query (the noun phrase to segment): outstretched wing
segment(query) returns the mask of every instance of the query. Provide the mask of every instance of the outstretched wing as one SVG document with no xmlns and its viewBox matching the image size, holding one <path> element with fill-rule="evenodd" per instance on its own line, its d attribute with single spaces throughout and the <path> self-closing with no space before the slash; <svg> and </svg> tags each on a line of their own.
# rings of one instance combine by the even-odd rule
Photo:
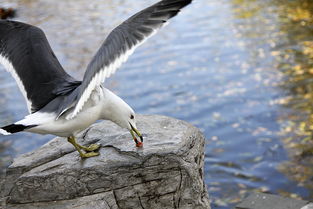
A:
<svg viewBox="0 0 313 209">
<path fill-rule="evenodd" d="M 13 76 L 26 100 L 29 112 L 34 112 L 38 111 L 58 95 L 65 92 L 78 82 L 66 73 L 60 64 L 52 50 L 42 30 L 34 26 L 14 21 L 1 20 L 0 23 L 0 62 L 5 68 Z"/>
<path fill-rule="evenodd" d="M 127 60 L 128 56 L 132 54 L 134 50 L 148 38 L 152 36 L 159 29 L 171 18 L 177 15 L 180 9 L 191 3 L 193 0 L 163 0 L 139 12 L 131 17 L 113 30 L 108 36 L 89 64 L 86 71 L 81 85 L 79 94 L 71 117 L 75 117 L 82 108 L 84 104 L 89 98 L 93 90 L 102 83 L 105 79 L 115 72 L 120 65 Z"/>
</svg>

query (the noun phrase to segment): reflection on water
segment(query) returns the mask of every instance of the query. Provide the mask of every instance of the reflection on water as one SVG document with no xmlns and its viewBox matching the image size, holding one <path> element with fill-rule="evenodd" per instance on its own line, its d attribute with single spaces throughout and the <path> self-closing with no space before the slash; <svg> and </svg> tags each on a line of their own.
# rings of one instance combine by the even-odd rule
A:
<svg viewBox="0 0 313 209">
<path fill-rule="evenodd" d="M 261 191 L 308 199 L 312 199 L 312 156 L 312 148 L 311 132 L 313 115 L 311 109 L 311 78 L 313 71 L 312 3 L 308 0 L 289 1 L 275 0 L 213 0 L 209 1 L 196 1 L 169 24 L 166 28 L 139 48 L 121 70 L 106 82 L 106 86 L 114 91 L 127 101 L 138 112 L 144 114 L 162 114 L 182 119 L 191 122 L 202 130 L 206 137 L 205 180 L 212 199 L 212 208 L 230 208 L 251 191 Z M 70 0 L 66 1 L 32 0 L 0 1 L 3 4 L 9 4 L 18 9 L 18 19 L 42 27 L 64 68 L 75 77 L 82 78 L 85 67 L 109 31 L 122 20 L 155 1 L 108 0 L 103 1 Z M 23 99 L 12 79 L 0 67 L 0 124 L 4 125 L 18 120 L 26 114 L 26 110 Z M 0 163 L 8 165 L 11 158 L 22 153 L 35 149 L 53 137 L 21 133 L 11 136 L 0 136 Z M 295 167 L 291 172 L 290 163 Z"/>
<path fill-rule="evenodd" d="M 280 6 L 279 1 L 276 2 L 279 7 L 281 22 L 280 30 L 283 34 L 287 34 L 284 46 L 274 52 L 278 68 L 284 73 L 285 78 L 279 85 L 288 93 L 284 99 L 284 106 L 291 110 L 281 115 L 279 119 L 281 125 L 281 133 L 283 141 L 290 152 L 291 160 L 284 163 L 279 166 L 279 170 L 284 173 L 300 185 L 306 188 L 310 191 L 309 199 L 313 200 L 313 140 L 312 136 L 313 124 L 313 50 L 313 2 L 309 0 L 299 0 L 297 3 L 292 1 Z M 284 190 L 282 193 L 286 193 Z"/>
</svg>

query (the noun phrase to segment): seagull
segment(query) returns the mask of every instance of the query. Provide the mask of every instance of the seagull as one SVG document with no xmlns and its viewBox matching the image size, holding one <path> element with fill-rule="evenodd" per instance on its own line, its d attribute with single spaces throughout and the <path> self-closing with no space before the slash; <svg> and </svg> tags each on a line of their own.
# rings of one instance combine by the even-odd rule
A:
<svg viewBox="0 0 313 209">
<path fill-rule="evenodd" d="M 94 144 L 83 146 L 77 143 L 75 137 L 79 132 L 85 129 L 98 120 L 110 120 L 122 128 L 128 129 L 138 148 L 143 146 L 143 138 L 136 126 L 136 116 L 134 110 L 118 96 L 103 86 L 104 81 L 113 74 L 134 51 L 140 45 L 166 24 L 168 20 L 177 15 L 182 8 L 190 4 L 193 0 L 163 0 L 133 15 L 110 32 L 88 65 L 82 81 L 78 81 L 65 72 L 51 48 L 44 33 L 40 28 L 21 22 L 5 20 L 0 20 L 0 62 L 15 80 L 26 101 L 29 114 L 22 119 L 14 123 L 0 128 L 0 134 L 7 135 L 23 131 L 40 134 L 51 134 L 62 137 L 66 137 L 79 153 L 81 158 L 98 157 L 100 145 Z"/>
</svg>

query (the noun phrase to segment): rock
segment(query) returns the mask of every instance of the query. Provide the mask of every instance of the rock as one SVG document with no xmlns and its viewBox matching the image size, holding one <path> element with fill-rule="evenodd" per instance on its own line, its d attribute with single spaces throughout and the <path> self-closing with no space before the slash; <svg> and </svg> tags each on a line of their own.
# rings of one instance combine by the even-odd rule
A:
<svg viewBox="0 0 313 209">
<path fill-rule="evenodd" d="M 209 201 L 203 178 L 204 154 L 204 137 L 198 129 L 186 122 L 163 116 L 144 116 L 138 115 L 137 126 L 144 136 L 144 148 L 136 148 L 129 132 L 120 128 L 108 120 L 94 125 L 81 134 L 77 140 L 80 144 L 101 143 L 100 156 L 82 160 L 76 150 L 63 138 L 55 138 L 37 150 L 16 158 L 13 163 L 7 170 L 6 177 L 1 189 L 2 204 L 5 208 L 24 209 L 45 208 L 49 209 L 60 208 L 91 208 L 132 209 L 137 208 L 150 209 L 210 209 Z"/>
<path fill-rule="evenodd" d="M 289 198 L 284 197 L 277 195 L 270 194 L 264 193 L 254 193 L 250 195 L 243 201 L 243 202 L 236 206 L 236 209 L 303 209 L 303 207 L 309 203 L 308 201 Z"/>
<path fill-rule="evenodd" d="M 310 203 L 301 208 L 302 209 L 313 209 L 313 203 Z"/>
</svg>

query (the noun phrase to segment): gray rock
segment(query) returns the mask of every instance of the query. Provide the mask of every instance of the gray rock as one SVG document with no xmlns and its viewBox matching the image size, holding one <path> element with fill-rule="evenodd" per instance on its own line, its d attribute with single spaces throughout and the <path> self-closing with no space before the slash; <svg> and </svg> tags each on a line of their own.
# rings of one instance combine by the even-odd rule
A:
<svg viewBox="0 0 313 209">
<path fill-rule="evenodd" d="M 44 208 L 50 209 L 55 208 L 91 208 L 132 209 L 136 208 L 153 209 L 210 209 L 209 201 L 203 178 L 204 154 L 204 137 L 198 129 L 186 122 L 163 116 L 139 116 L 137 127 L 142 133 L 145 139 L 143 148 L 136 148 L 129 132 L 120 128 L 111 122 L 106 121 L 96 124 L 81 134 L 77 141 L 82 144 L 101 143 L 100 156 L 82 160 L 76 150 L 63 138 L 56 138 L 37 150 L 33 152 L 18 157 L 8 169 L 5 180 L 1 187 L 2 205 L 7 208 L 25 209 Z"/>
<path fill-rule="evenodd" d="M 254 193 L 250 195 L 243 201 L 243 202 L 236 206 L 236 209 L 303 209 L 301 208 L 310 202 L 307 201 L 288 198 L 277 195 L 270 194 L 264 193 Z"/>
<path fill-rule="evenodd" d="M 309 203 L 311 204 L 308 204 L 301 208 L 302 209 L 313 209 L 313 203 Z"/>
</svg>

